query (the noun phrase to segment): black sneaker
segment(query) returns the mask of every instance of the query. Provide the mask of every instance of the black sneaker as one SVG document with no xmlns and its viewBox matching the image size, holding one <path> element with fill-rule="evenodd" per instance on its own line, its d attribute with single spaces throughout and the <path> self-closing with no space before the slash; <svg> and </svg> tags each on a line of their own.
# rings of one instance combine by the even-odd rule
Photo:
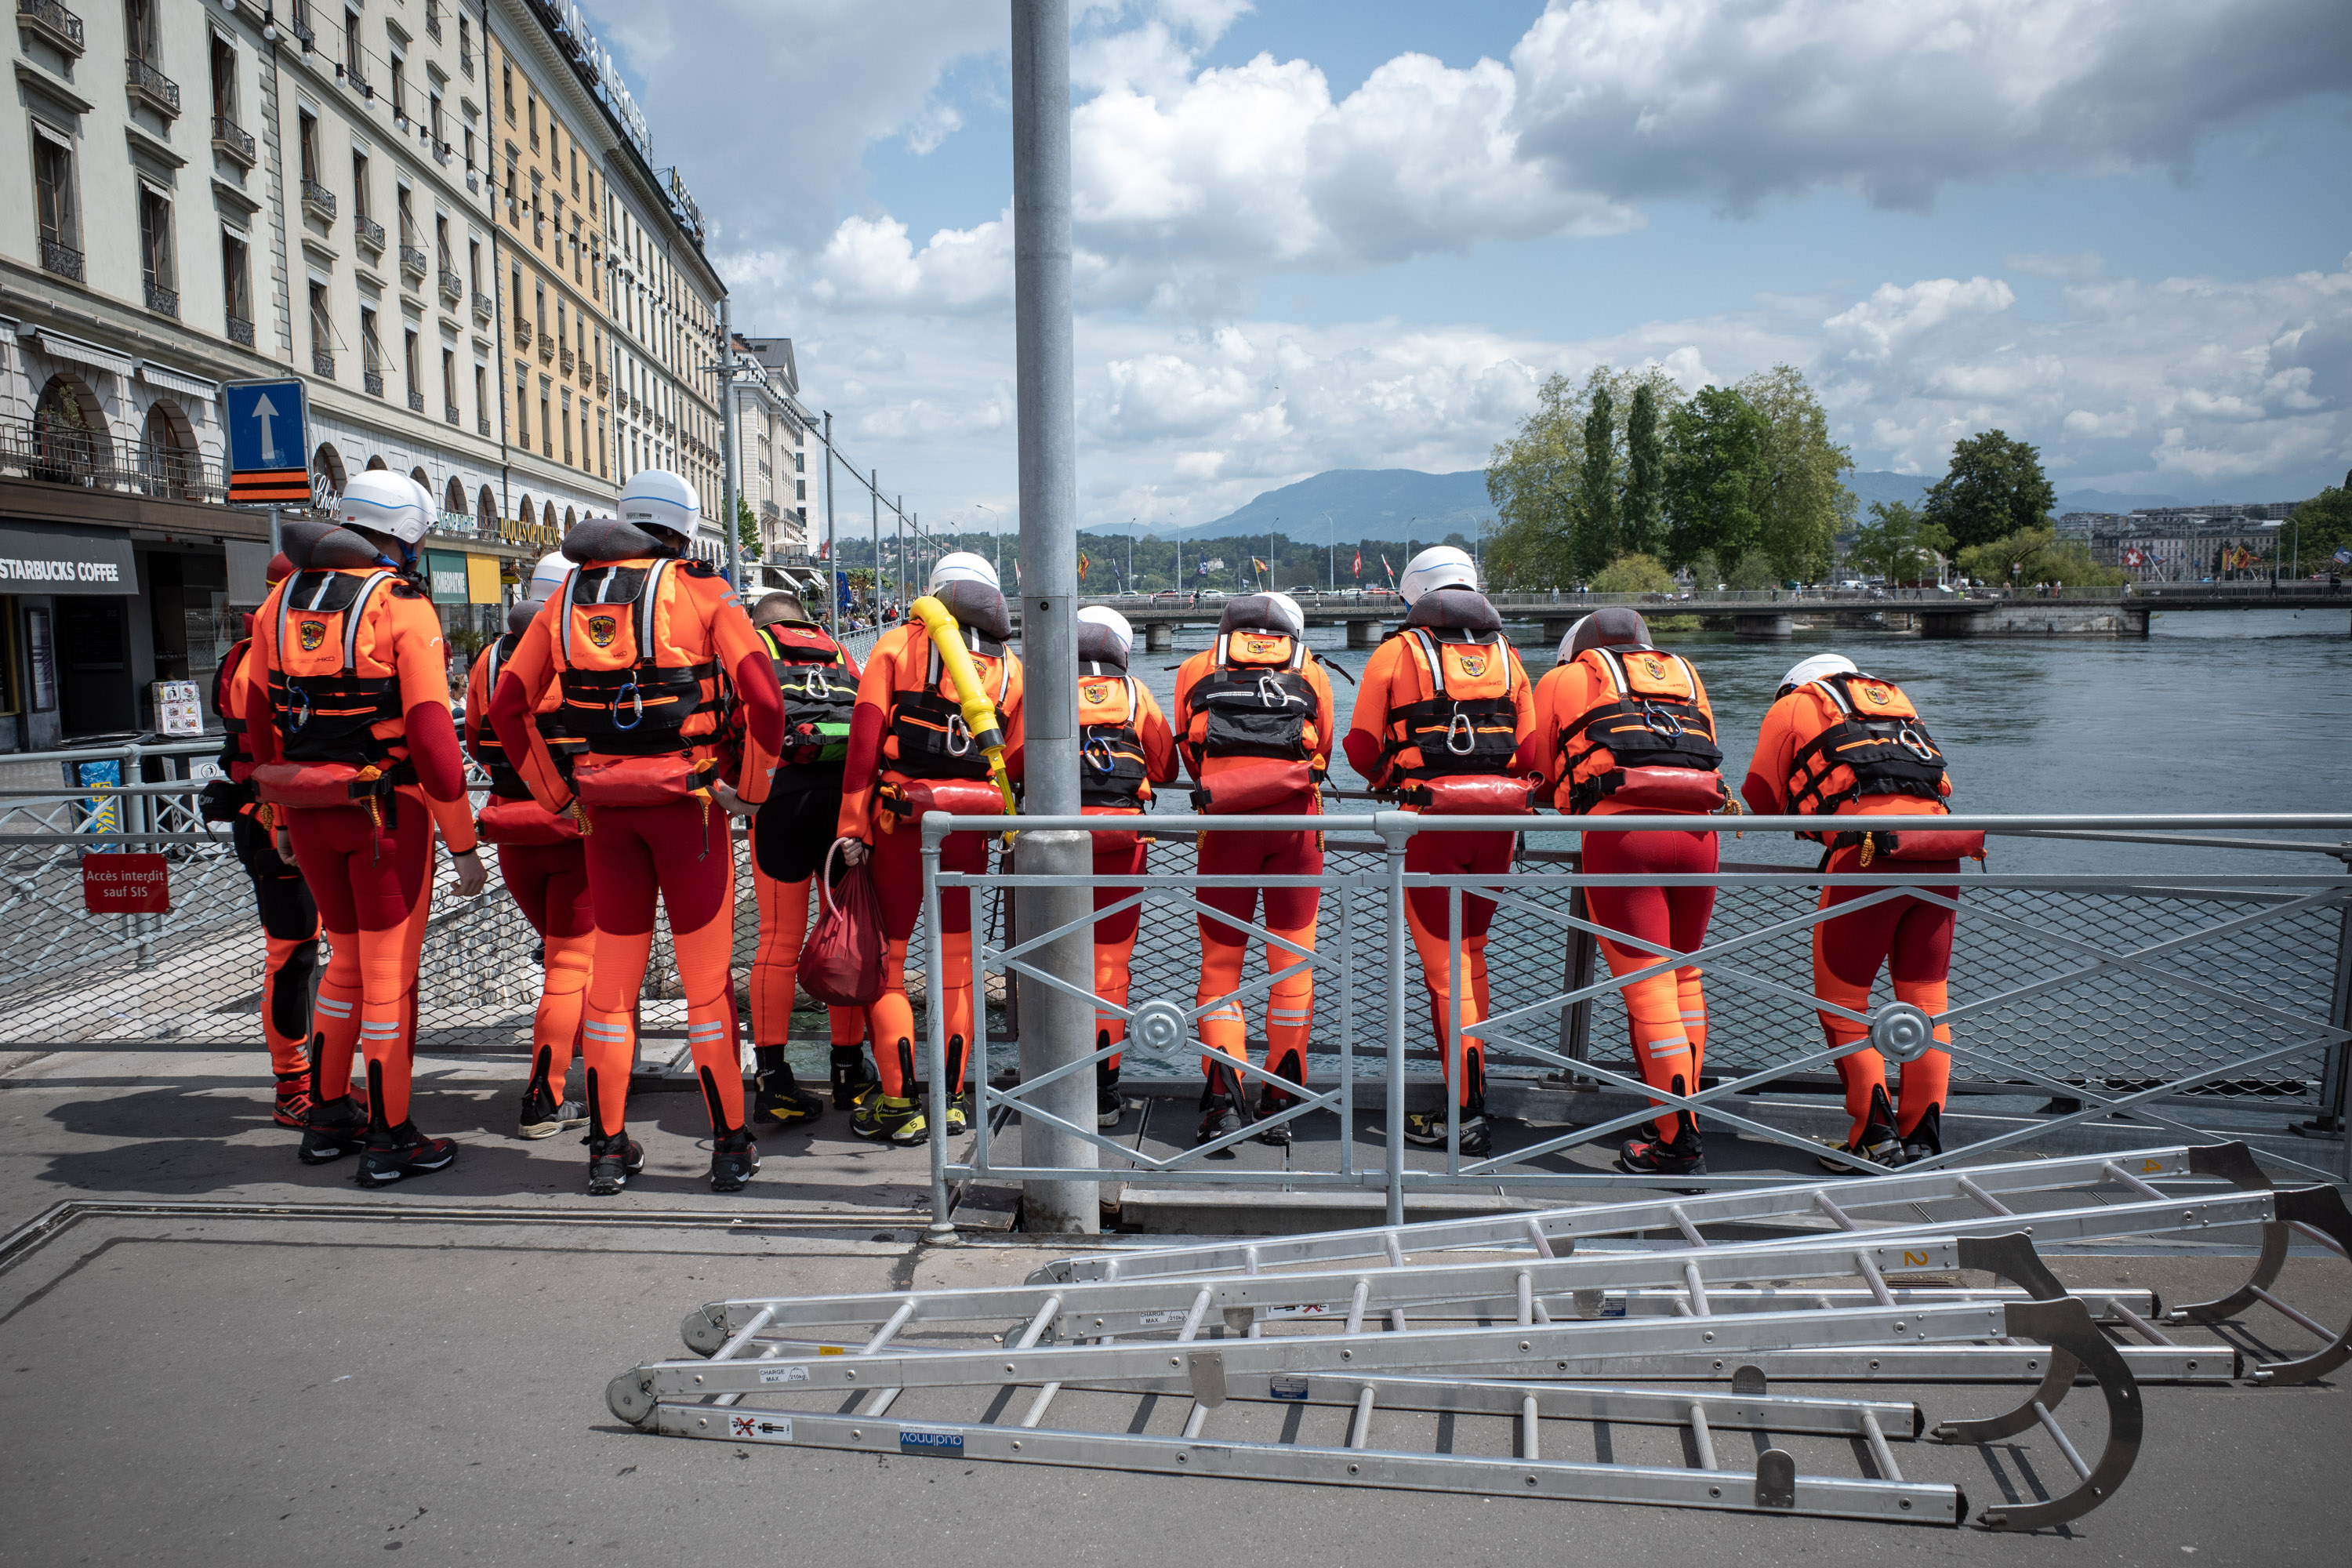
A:
<svg viewBox="0 0 2352 1568">
<path fill-rule="evenodd" d="M 1195 1147 L 1203 1145 L 1242 1130 L 1243 1122 L 1232 1098 L 1224 1094 L 1210 1094 L 1203 1097 L 1202 1120 L 1195 1136 Z M 1233 1159 L 1236 1155 L 1230 1146 L 1205 1156 L 1211 1159 Z"/>
<path fill-rule="evenodd" d="M 1942 1151 L 1940 1133 L 1940 1106 L 1930 1106 L 1912 1131 L 1903 1138 L 1903 1157 L 1906 1163 L 1926 1160 L 1940 1154 Z"/>
<path fill-rule="evenodd" d="M 1262 1089 L 1258 1101 L 1255 1115 L 1257 1121 L 1264 1123 L 1296 1103 L 1296 1098 L 1269 1087 Z M 1287 1121 L 1263 1126 L 1255 1135 L 1257 1142 L 1270 1146 L 1287 1147 L 1292 1143 L 1292 1125 Z"/>
<path fill-rule="evenodd" d="M 582 1102 L 557 1100 L 543 1082 L 534 1082 L 522 1098 L 519 1117 L 519 1135 L 525 1140 L 541 1140 L 585 1126 L 588 1121 L 587 1110 Z"/>
<path fill-rule="evenodd" d="M 812 1121 L 822 1117 L 824 1108 L 822 1099 L 799 1090 L 790 1066 L 781 1065 L 772 1071 L 757 1073 L 754 1079 L 754 1096 L 748 1125 L 764 1130 L 772 1126 L 783 1127 Z"/>
<path fill-rule="evenodd" d="M 320 1165 L 362 1151 L 366 1145 L 367 1118 L 349 1095 L 335 1100 L 314 1102 L 310 1110 L 306 1128 L 297 1156 L 304 1164 Z"/>
<path fill-rule="evenodd" d="M 1124 1102 L 1118 1091 L 1118 1067 L 1107 1058 L 1095 1063 L 1097 1089 L 1097 1121 L 1099 1129 L 1115 1128 L 1124 1117 Z M 1097 1033 L 1097 1050 L 1108 1044 L 1108 1033 Z"/>
<path fill-rule="evenodd" d="M 1858 1139 L 1843 1146 L 1844 1152 L 1889 1171 L 1899 1167 L 1904 1162 L 1904 1145 L 1895 1128 L 1895 1115 L 1883 1087 L 1874 1089 L 1864 1131 Z M 1859 1174 L 1850 1163 L 1823 1155 L 1818 1161 L 1824 1170 L 1845 1175 Z"/>
<path fill-rule="evenodd" d="M 1408 1142 L 1425 1147 L 1444 1148 L 1447 1140 L 1447 1122 L 1445 1113 L 1442 1111 L 1409 1114 L 1405 1120 L 1405 1138 Z M 1490 1134 L 1487 1122 L 1483 1110 L 1465 1108 L 1459 1122 L 1460 1152 L 1463 1155 L 1483 1155 L 1490 1150 Z"/>
<path fill-rule="evenodd" d="M 1630 1140 L 1622 1144 L 1616 1163 L 1620 1170 L 1635 1174 L 1686 1175 L 1706 1173 L 1700 1135 L 1684 1116 L 1674 1138 L 1670 1141 L 1655 1137 Z"/>
<path fill-rule="evenodd" d="M 862 1046 L 833 1048 L 831 1061 L 831 1089 L 834 1109 L 845 1112 L 852 1110 L 877 1087 L 877 1074 L 866 1058 Z"/>
<path fill-rule="evenodd" d="M 394 1128 L 371 1128 L 354 1177 L 362 1186 L 386 1186 L 411 1177 L 437 1172 L 453 1163 L 458 1149 L 452 1139 L 425 1137 L 410 1120 Z"/>
<path fill-rule="evenodd" d="M 709 1184 L 715 1193 L 729 1193 L 741 1190 L 760 1167 L 760 1159 L 756 1144 L 747 1126 L 721 1135 L 715 1139 L 709 1173 Z"/>
<path fill-rule="evenodd" d="M 631 1178 L 641 1172 L 646 1156 L 641 1145 L 627 1137 L 625 1131 L 610 1135 L 592 1134 L 583 1140 L 590 1151 L 586 1191 L 592 1195 L 612 1195 L 622 1192 Z"/>
</svg>

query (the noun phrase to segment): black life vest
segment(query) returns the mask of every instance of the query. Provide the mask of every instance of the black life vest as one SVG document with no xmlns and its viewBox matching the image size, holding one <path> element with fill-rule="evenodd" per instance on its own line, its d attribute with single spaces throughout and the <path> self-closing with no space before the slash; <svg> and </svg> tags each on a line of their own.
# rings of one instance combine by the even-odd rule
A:
<svg viewBox="0 0 2352 1568">
<path fill-rule="evenodd" d="M 487 711 L 478 715 L 468 714 L 475 755 L 489 778 L 491 793 L 501 799 L 529 799 L 530 791 L 509 759 Z M 508 633 L 492 642 L 482 653 L 482 689 L 486 705 L 495 691 L 500 670 L 520 639 L 519 634 Z"/>
<path fill-rule="evenodd" d="M 1148 761 L 1138 726 L 1141 704 L 1138 682 L 1132 678 L 1096 661 L 1078 679 L 1078 708 L 1081 805 L 1139 811 L 1145 809 L 1150 798 Z"/>
<path fill-rule="evenodd" d="M 239 769 L 249 771 L 254 763 L 246 721 L 229 704 L 228 696 L 252 647 L 249 637 L 236 643 L 222 658 L 215 670 L 211 698 L 213 709 L 223 723 L 224 742 L 218 763 L 231 779 L 240 778 Z"/>
<path fill-rule="evenodd" d="M 761 628 L 782 693 L 786 728 L 784 749 L 787 766 L 840 766 L 845 759 L 856 698 L 856 680 L 849 675 L 846 653 L 818 626 L 791 621 Z M 800 635 L 795 639 L 780 638 L 776 633 L 788 630 Z"/>
<path fill-rule="evenodd" d="M 1391 711 L 1383 736 L 1383 784 L 1444 776 L 1500 773 L 1509 770 L 1517 750 L 1517 709 L 1514 697 L 1520 676 L 1513 652 L 1498 629 L 1488 632 L 1455 627 L 1409 626 L 1393 635 L 1412 640 L 1431 695 Z"/>
<path fill-rule="evenodd" d="M 1858 672 L 1831 674 L 1810 683 L 1828 698 L 1842 717 L 1794 752 L 1786 786 L 1790 814 L 1833 816 L 1843 804 L 1870 795 L 1902 795 L 1941 802 L 1948 794 L 1947 761 L 1907 697 L 1891 683 Z"/>
<path fill-rule="evenodd" d="M 1202 763 L 1238 757 L 1306 762 L 1319 754 L 1325 739 L 1315 732 L 1318 701 L 1315 689 L 1303 672 L 1309 654 L 1302 637 L 1243 630 L 1220 633 L 1213 647 L 1213 667 L 1185 692 L 1184 734 Z M 1261 662 L 1253 653 L 1262 647 L 1275 662 Z"/>
<path fill-rule="evenodd" d="M 391 744 L 373 734 L 373 724 L 404 717 L 398 675 L 362 677 L 356 673 L 358 634 L 388 595 L 415 592 L 388 569 L 359 574 L 328 568 L 295 572 L 280 588 L 276 629 L 276 665 L 268 673 L 268 687 L 283 756 L 293 762 L 338 762 L 361 767 L 380 763 L 390 754 Z"/>
<path fill-rule="evenodd" d="M 639 756 L 687 752 L 700 735 L 689 739 L 682 731 L 696 714 L 719 712 L 724 705 L 717 690 L 718 661 L 664 664 L 656 640 L 656 616 L 670 573 L 709 569 L 674 559 L 657 559 L 646 563 L 583 566 L 569 576 L 560 604 L 556 631 L 562 655 L 560 680 L 563 700 L 559 729 L 583 750 L 609 756 Z"/>
<path fill-rule="evenodd" d="M 1562 771 L 1570 783 L 1569 810 L 1586 813 L 1613 792 L 1627 769 L 1658 767 L 1718 772 L 1723 759 L 1711 716 L 1696 698 L 1700 689 L 1695 671 L 1681 657 L 1640 645 L 1588 647 L 1577 658 L 1607 675 L 1616 697 L 1589 710 L 1559 735 L 1555 747 L 1567 757 Z"/>
<path fill-rule="evenodd" d="M 927 684 L 923 689 L 894 691 L 888 735 L 895 743 L 895 758 L 887 764 L 890 771 L 910 779 L 987 779 L 989 775 L 986 753 L 978 746 L 963 719 L 960 701 L 940 689 L 947 678 L 939 650 L 925 636 Z M 990 662 L 996 666 L 992 700 L 1001 714 L 1010 690 L 1013 664 L 1002 641 L 986 636 L 975 626 L 959 628 L 984 688 L 990 683 Z"/>
</svg>

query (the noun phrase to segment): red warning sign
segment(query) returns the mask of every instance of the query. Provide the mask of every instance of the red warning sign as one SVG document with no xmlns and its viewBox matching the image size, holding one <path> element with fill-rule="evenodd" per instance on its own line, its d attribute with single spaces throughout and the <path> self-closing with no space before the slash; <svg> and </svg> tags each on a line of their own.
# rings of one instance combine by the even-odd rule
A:
<svg viewBox="0 0 2352 1568">
<path fill-rule="evenodd" d="M 167 912 L 171 907 L 167 860 L 162 854 L 95 852 L 82 855 L 80 861 L 86 910 L 100 913 L 133 912 Z"/>
</svg>

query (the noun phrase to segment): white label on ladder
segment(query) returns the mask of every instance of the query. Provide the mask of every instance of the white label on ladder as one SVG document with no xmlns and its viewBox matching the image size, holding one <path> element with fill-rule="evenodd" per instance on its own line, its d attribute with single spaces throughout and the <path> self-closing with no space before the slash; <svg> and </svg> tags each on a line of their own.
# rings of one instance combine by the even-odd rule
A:
<svg viewBox="0 0 2352 1568">
<path fill-rule="evenodd" d="M 901 1453 L 948 1458 L 961 1458 L 964 1450 L 964 1438 L 961 1432 L 902 1427 L 898 1434 Z"/>
<path fill-rule="evenodd" d="M 805 1365 L 792 1365 L 780 1370 L 761 1372 L 760 1380 L 762 1384 L 775 1384 L 808 1381 L 809 1370 Z"/>
<path fill-rule="evenodd" d="M 729 1424 L 728 1436 L 738 1440 L 784 1443 L 793 1442 L 793 1426 L 789 1416 L 765 1412 L 731 1415 Z"/>
<path fill-rule="evenodd" d="M 1303 1401 L 1307 1398 L 1309 1388 L 1308 1379 L 1298 1376 L 1276 1376 L 1269 1379 L 1269 1394 L 1272 1399 Z"/>
</svg>

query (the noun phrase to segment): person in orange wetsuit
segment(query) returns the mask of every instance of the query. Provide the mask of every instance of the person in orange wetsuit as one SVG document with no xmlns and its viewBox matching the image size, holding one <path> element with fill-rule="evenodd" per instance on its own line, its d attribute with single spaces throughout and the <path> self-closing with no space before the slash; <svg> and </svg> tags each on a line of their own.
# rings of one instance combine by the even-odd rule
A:
<svg viewBox="0 0 2352 1568">
<path fill-rule="evenodd" d="M 1981 836 L 1874 824 L 1948 816 L 1949 782 L 1945 760 L 1908 698 L 1895 685 L 1859 672 L 1850 658 L 1829 653 L 1802 660 L 1789 671 L 1764 721 L 1741 795 L 1755 812 L 1874 819 L 1874 826 L 1802 835 L 1824 843 L 1827 873 L 1957 878 L 1960 858 L 1981 851 Z M 1813 947 L 1815 994 L 1824 1003 L 1866 1016 L 1878 971 L 1888 968 L 1895 997 L 1934 1017 L 1947 1011 L 1955 912 L 1948 907 L 1906 896 L 1815 923 Z M 1950 1077 L 1950 1026 L 1936 1023 L 1927 1052 L 1901 1068 L 1898 1102 L 1890 1106 L 1883 1055 L 1868 1046 L 1837 1058 L 1852 1127 L 1844 1153 L 1886 1168 L 1941 1152 L 1940 1121 Z M 1821 1024 L 1832 1050 L 1867 1038 L 1868 1024 L 1822 1011 Z M 1861 886 L 1823 889 L 1817 907 L 1828 910 L 1870 892 Z M 1852 1163 L 1824 1156 L 1824 1168 L 1850 1173 Z M 1956 898 L 1957 881 L 1926 889 Z"/>
<path fill-rule="evenodd" d="M 1562 812 L 1584 815 L 1701 815 L 1717 810 L 1727 799 L 1712 710 L 1697 671 L 1687 659 L 1653 647 L 1643 617 L 1631 609 L 1608 608 L 1585 616 L 1562 638 L 1557 665 L 1538 686 L 1535 730 L 1524 757 L 1543 777 L 1546 793 Z M 1680 1096 L 1696 1091 L 1706 1039 L 1706 1012 L 1700 970 L 1683 964 L 1622 986 L 1637 1069 L 1649 1085 Z M 1633 940 L 1684 952 L 1704 944 L 1716 898 L 1710 886 L 1587 886 L 1583 894 L 1592 921 Z M 1713 874 L 1718 867 L 1717 834 L 1696 832 L 1583 833 L 1582 870 L 1597 877 Z M 1617 1164 L 1631 1173 L 1689 1174 L 1706 1170 L 1700 1131 L 1689 1112 L 1674 1109 L 1654 1120 L 1654 1137 L 1628 1139 L 1621 1147 Z M 1649 951 L 1602 936 L 1599 946 L 1612 975 L 1655 968 L 1662 961 Z"/>
<path fill-rule="evenodd" d="M 357 1151 L 360 1184 L 378 1187 L 446 1168 L 457 1156 L 453 1141 L 422 1134 L 409 1115 L 415 984 L 432 881 L 436 822 L 454 856 L 457 891 L 470 898 L 485 882 L 448 698 L 446 652 L 436 613 L 417 580 L 416 548 L 432 515 L 421 485 L 379 470 L 354 477 L 336 510 L 337 522 L 290 522 L 281 531 L 296 571 L 274 590 L 257 615 L 252 651 L 241 669 L 257 794 L 275 806 L 280 850 L 291 852 L 316 900 L 332 954 L 319 988 L 314 1100 L 299 1157 L 320 1164 Z M 354 1035 L 366 1056 L 369 1110 L 362 1113 L 347 1092 Z"/>
<path fill-rule="evenodd" d="M 1525 813 L 1530 791 L 1524 772 L 1514 773 L 1518 750 L 1533 728 L 1531 685 L 1495 610 L 1479 591 L 1474 559 L 1457 547 L 1437 546 L 1415 554 L 1398 583 L 1409 612 L 1403 627 L 1386 637 L 1367 661 L 1344 747 L 1350 764 L 1378 790 L 1397 792 L 1409 811 L 1459 814 Z M 1451 996 L 1449 892 L 1442 889 L 1413 889 L 1407 894 L 1407 922 L 1419 957 L 1446 1079 L 1458 1097 L 1460 1149 L 1465 1155 L 1487 1152 L 1483 1042 L 1463 1037 L 1458 1065 L 1451 1047 L 1458 1030 L 1472 1029 L 1489 1014 L 1486 953 L 1495 902 L 1465 893 L 1460 950 L 1464 995 Z M 1428 832 L 1408 840 L 1406 870 L 1444 875 L 1499 876 L 1508 870 L 1517 846 L 1515 834 Z M 1441 1110 L 1407 1116 L 1406 1140 L 1427 1147 L 1446 1143 L 1448 1117 Z"/>
<path fill-rule="evenodd" d="M 566 1080 L 580 1038 L 596 936 L 582 835 L 575 816 L 553 813 L 535 799 L 490 723 L 491 700 L 500 671 L 548 600 L 561 594 L 572 564 L 559 552 L 541 557 L 522 597 L 508 613 L 508 633 L 484 647 L 468 672 L 464 735 L 467 752 L 490 777 L 489 797 L 478 818 L 478 830 L 497 847 L 500 878 L 541 942 L 542 989 L 534 1017 L 530 1071 L 519 1109 L 518 1131 L 526 1140 L 542 1139 L 587 1125 L 585 1103 L 565 1098 Z M 561 700 L 552 690 L 533 717 L 534 726 Z"/>
<path fill-rule="evenodd" d="M 760 937 L 750 981 L 750 1000 L 756 1065 L 751 1124 L 761 1130 L 813 1121 L 824 1112 L 822 1100 L 799 1089 L 785 1057 L 802 952 L 810 924 L 812 879 L 824 868 L 835 836 L 848 741 L 860 667 L 808 613 L 797 595 L 779 591 L 762 596 L 751 617 L 769 648 L 787 715 L 784 752 L 751 826 Z M 863 1063 L 864 1011 L 854 1006 L 827 1008 L 832 1087 L 836 1110 L 850 1110 L 873 1082 Z M 721 799 L 738 805 L 733 790 L 721 790 Z"/>
<path fill-rule="evenodd" d="M 1328 770 L 1334 731 L 1334 704 L 1328 678 L 1306 645 L 1303 615 L 1289 595 L 1271 592 L 1227 601 L 1214 643 L 1180 666 L 1173 696 L 1179 752 L 1196 784 L 1193 804 L 1207 815 L 1234 816 L 1237 826 L 1203 830 L 1199 837 L 1195 871 L 1202 877 L 1320 876 L 1324 865 L 1319 831 L 1252 829 L 1238 825 L 1252 816 L 1320 815 L 1319 782 Z M 1313 952 L 1319 902 L 1318 887 L 1242 886 L 1200 888 L 1198 900 L 1233 921 L 1199 915 L 1202 970 L 1196 988 L 1200 1037 L 1207 1048 L 1196 1147 L 1240 1132 L 1248 1109 L 1240 1074 L 1223 1062 L 1247 1059 L 1246 1024 L 1239 1000 L 1248 931 L 1264 895 L 1266 963 L 1275 978 L 1266 1001 L 1267 1069 L 1290 1082 L 1303 1085 L 1313 1007 Z M 1255 1120 L 1279 1115 L 1295 1097 L 1269 1084 L 1261 1091 Z M 1292 1139 L 1287 1121 L 1276 1121 L 1256 1133 L 1261 1142 L 1282 1146 Z"/>
<path fill-rule="evenodd" d="M 687 1007 L 688 1037 L 713 1129 L 709 1182 L 714 1192 L 740 1191 L 759 1167 L 757 1144 L 745 1122 L 741 1062 L 730 971 L 735 900 L 732 828 L 711 787 L 719 781 L 720 710 L 730 699 L 742 706 L 747 738 L 740 795 L 754 806 L 763 801 L 785 721 L 769 652 L 722 576 L 684 554 L 700 521 L 697 492 L 682 476 L 650 468 L 630 478 L 620 499 L 621 517 L 584 519 L 566 539 L 562 552 L 579 567 L 520 637 L 490 699 L 491 725 L 541 805 L 580 820 L 597 936 L 583 1025 L 590 1125 L 587 1189 L 593 1195 L 616 1194 L 644 1165 L 645 1151 L 625 1131 L 627 1082 L 635 1054 L 635 1011 L 654 940 L 656 899 L 667 913 Z M 552 687 L 562 694 L 551 711 L 573 754 L 560 772 L 530 720 Z"/>
<path fill-rule="evenodd" d="M 932 1135 L 917 1082 L 914 1023 L 903 980 L 908 948 L 922 913 L 920 812 L 932 808 L 972 816 L 1003 809 L 982 752 L 963 722 L 959 696 L 922 622 L 910 620 L 883 631 L 865 663 L 852 722 L 835 832 L 851 864 L 871 857 L 887 946 L 883 992 L 867 1010 L 879 1084 L 853 1112 L 852 1130 L 860 1136 L 915 1146 Z M 978 554 L 959 552 L 941 556 L 929 575 L 927 593 L 944 605 L 959 626 L 977 677 L 996 708 L 1009 777 L 1021 778 L 1024 697 L 1022 661 L 1008 649 L 1011 618 L 992 564 Z M 949 1135 L 963 1131 L 969 1113 L 962 1089 L 976 1029 L 982 1026 L 971 988 L 971 902 L 969 889 L 943 889 L 939 899 L 945 973 L 929 976 L 930 1005 L 945 1008 Z M 979 875 L 988 868 L 988 836 L 970 832 L 951 835 L 940 846 L 941 870 Z"/>
<path fill-rule="evenodd" d="M 1107 606 L 1089 605 L 1076 612 L 1081 815 L 1131 816 L 1149 811 L 1154 787 L 1173 782 L 1178 767 L 1172 731 L 1154 696 L 1128 671 L 1134 637 L 1127 618 Z M 1125 1108 L 1117 1089 L 1127 1022 L 1123 1011 L 1129 994 L 1132 958 L 1143 910 L 1139 904 L 1097 919 L 1093 928 L 1094 988 L 1098 1001 L 1097 1049 L 1114 1052 L 1097 1063 L 1098 1127 L 1117 1127 Z M 1146 874 L 1150 837 L 1139 830 L 1093 832 L 1093 873 L 1097 878 Z M 1095 889 L 1094 906 L 1100 912 L 1132 896 L 1139 889 L 1105 884 Z"/>
<path fill-rule="evenodd" d="M 245 685 L 239 674 L 250 651 L 254 616 L 245 616 L 245 637 L 226 651 L 215 671 L 211 701 L 223 724 L 222 778 L 208 783 L 201 798 L 205 821 L 229 823 L 235 853 L 252 883 L 267 945 L 259 1015 L 275 1079 L 273 1121 L 296 1131 L 307 1130 L 315 1069 L 306 1050 L 310 1037 L 311 986 L 316 973 L 320 929 L 316 906 L 298 868 L 277 855 L 271 824 L 275 809 L 257 801 L 251 781 L 254 761 L 242 704 Z M 272 589 L 294 570 L 281 551 L 266 566 L 265 584 Z"/>
</svg>

